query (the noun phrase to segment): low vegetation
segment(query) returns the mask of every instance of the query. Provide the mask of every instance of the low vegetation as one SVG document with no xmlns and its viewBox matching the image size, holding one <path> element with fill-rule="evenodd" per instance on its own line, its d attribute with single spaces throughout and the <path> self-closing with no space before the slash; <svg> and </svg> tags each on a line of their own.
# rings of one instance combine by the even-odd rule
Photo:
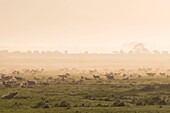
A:
<svg viewBox="0 0 170 113">
<path fill-rule="evenodd" d="M 64 75 L 64 78 L 58 79 L 48 77 L 48 84 L 39 84 L 43 82 L 37 78 L 36 82 L 35 84 L 33 81 L 31 85 L 25 84 L 28 87 L 15 86 L 17 87 L 6 87 L 2 84 L 0 87 L 0 113 L 169 113 L 170 111 L 170 79 L 164 78 L 159 79 L 157 78 L 144 78 L 146 77 L 135 79 L 137 78 L 131 79 L 119 79 L 109 80 L 101 78 L 92 78 L 93 76 L 87 80 L 82 77 L 79 79 L 68 79 L 68 81 Z M 77 83 L 78 80 L 79 82 L 82 78 L 82 82 Z M 27 79 L 22 80 L 25 82 Z M 46 83 L 47 81 L 43 81 Z"/>
</svg>

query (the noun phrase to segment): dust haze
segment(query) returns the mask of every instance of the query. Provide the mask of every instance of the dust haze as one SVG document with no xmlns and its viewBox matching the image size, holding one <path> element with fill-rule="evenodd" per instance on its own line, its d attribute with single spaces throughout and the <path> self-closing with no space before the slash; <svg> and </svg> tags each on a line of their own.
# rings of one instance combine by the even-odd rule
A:
<svg viewBox="0 0 170 113">
<path fill-rule="evenodd" d="M 170 113 L 170 37 L 170 6 L 170 0 L 0 0 L 0 113 L 126 113 Z"/>
<path fill-rule="evenodd" d="M 117 51 L 112 51 L 112 53 L 89 53 L 88 51 L 84 51 L 81 53 L 69 53 L 69 51 L 65 51 L 61 52 L 56 50 L 57 51 L 24 51 L 26 52 L 16 51 L 10 52 L 6 50 L 4 50 L 0 51 L 1 62 L 0 67 L 3 69 L 14 69 L 35 68 L 42 68 L 49 69 L 72 68 L 77 68 L 82 70 L 85 69 L 101 69 L 99 70 L 111 69 L 111 70 L 124 68 L 126 69 L 149 68 L 155 68 L 166 69 L 170 68 L 170 65 L 166 62 L 169 62 L 169 58 L 170 54 L 166 51 L 159 51 L 157 50 L 151 51 L 145 47 L 146 46 L 142 43 L 132 43 L 134 44 L 130 44 L 129 51 L 125 50 L 125 51 L 121 50 Z"/>
</svg>

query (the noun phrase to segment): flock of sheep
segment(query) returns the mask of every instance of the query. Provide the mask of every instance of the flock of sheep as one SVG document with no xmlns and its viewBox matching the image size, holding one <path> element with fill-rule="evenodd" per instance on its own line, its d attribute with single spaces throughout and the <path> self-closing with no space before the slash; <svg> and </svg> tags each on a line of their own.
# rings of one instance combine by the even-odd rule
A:
<svg viewBox="0 0 170 113">
<path fill-rule="evenodd" d="M 47 71 L 44 69 L 30 69 L 18 70 L 14 70 L 10 72 L 1 72 L 0 75 L 0 86 L 7 88 L 13 88 L 17 87 L 26 88 L 32 88 L 36 86 L 41 86 L 53 84 L 67 83 L 72 84 L 82 84 L 87 82 L 85 81 L 105 81 L 124 80 L 140 79 L 145 78 L 156 78 L 158 77 L 169 78 L 170 76 L 168 75 L 170 71 L 169 69 L 165 71 L 162 71 L 158 70 L 153 72 L 154 69 L 150 68 L 140 68 L 135 71 L 136 70 L 131 71 L 133 70 L 120 69 L 114 72 L 99 71 L 95 69 L 94 70 L 90 70 L 66 69 L 59 69 L 60 73 L 57 74 L 57 71 L 55 74 L 55 72 L 51 75 L 48 73 L 46 76 Z"/>
</svg>

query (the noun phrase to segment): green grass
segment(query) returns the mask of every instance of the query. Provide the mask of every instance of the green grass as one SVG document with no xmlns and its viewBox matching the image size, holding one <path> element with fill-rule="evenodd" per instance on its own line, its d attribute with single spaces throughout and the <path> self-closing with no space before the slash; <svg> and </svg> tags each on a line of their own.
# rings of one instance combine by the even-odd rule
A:
<svg viewBox="0 0 170 113">
<path fill-rule="evenodd" d="M 164 108 L 160 108 L 157 106 L 146 106 L 144 107 L 131 107 L 133 108 L 127 107 L 120 108 L 118 107 L 109 107 L 105 108 L 97 107 L 91 107 L 85 108 L 87 107 L 81 107 L 81 108 L 79 107 L 67 109 L 63 108 L 59 108 L 43 109 L 9 109 L 5 110 L 1 109 L 0 110 L 1 113 L 169 113 L 170 111 L 170 107 L 165 106 Z"/>
<path fill-rule="evenodd" d="M 169 83 L 170 80 L 166 80 L 162 79 L 158 80 L 157 79 L 149 80 L 144 79 L 142 80 L 129 80 L 125 81 L 121 80 L 115 80 L 109 84 L 105 84 L 101 82 L 91 81 L 87 83 L 79 84 L 70 84 L 66 83 L 64 84 L 55 84 L 47 86 L 37 86 L 33 88 L 6 88 L 0 87 L 0 97 L 6 94 L 10 92 L 19 92 L 15 98 L 8 100 L 2 99 L 0 98 L 0 113 L 169 113 L 170 111 L 170 85 L 164 86 L 162 85 Z M 156 96 L 160 97 L 160 101 L 166 101 L 165 105 L 152 98 L 156 97 Z M 116 107 L 119 101 L 124 103 L 124 106 Z M 144 104 L 137 106 L 137 103 L 142 101 Z M 158 84 L 153 84 L 154 81 Z"/>
</svg>

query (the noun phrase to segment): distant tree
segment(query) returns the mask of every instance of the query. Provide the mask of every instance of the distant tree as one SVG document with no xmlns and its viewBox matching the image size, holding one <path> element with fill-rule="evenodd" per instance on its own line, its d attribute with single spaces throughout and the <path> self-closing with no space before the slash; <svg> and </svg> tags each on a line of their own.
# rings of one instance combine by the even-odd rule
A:
<svg viewBox="0 0 170 113">
<path fill-rule="evenodd" d="M 36 55 L 40 55 L 40 52 L 38 51 L 33 51 L 33 54 Z"/>
<path fill-rule="evenodd" d="M 16 55 L 21 55 L 23 54 L 19 51 L 15 51 L 10 53 L 15 56 Z"/>
<path fill-rule="evenodd" d="M 122 50 L 120 50 L 120 54 L 124 54 L 124 51 Z"/>
<path fill-rule="evenodd" d="M 85 51 L 84 54 L 88 54 L 88 51 Z"/>
<path fill-rule="evenodd" d="M 68 54 L 68 51 L 66 50 L 65 49 L 64 54 Z"/>
<path fill-rule="evenodd" d="M 4 54 L 8 54 L 9 53 L 8 50 L 2 50 L 1 53 Z"/>
<path fill-rule="evenodd" d="M 157 50 L 155 50 L 154 49 L 153 54 L 157 55 L 161 53 Z"/>
<path fill-rule="evenodd" d="M 41 51 L 41 55 L 42 53 L 43 55 L 47 53 L 45 51 Z"/>
<path fill-rule="evenodd" d="M 61 52 L 60 52 L 56 50 L 56 51 L 53 52 L 56 54 L 61 54 Z"/>
<path fill-rule="evenodd" d="M 133 48 L 134 52 L 136 53 L 134 54 L 150 54 L 150 51 L 146 48 L 145 48 L 143 43 L 140 43 L 136 44 Z"/>
<path fill-rule="evenodd" d="M 131 50 L 127 53 L 129 54 L 133 54 L 135 53 Z"/>
<path fill-rule="evenodd" d="M 116 51 L 111 52 L 114 54 L 118 54 L 120 52 Z"/>
<path fill-rule="evenodd" d="M 47 51 L 47 54 L 52 54 L 52 52 L 51 51 Z"/>
<path fill-rule="evenodd" d="M 27 51 L 27 54 L 32 54 L 32 51 Z"/>
<path fill-rule="evenodd" d="M 169 54 L 168 51 L 162 51 L 162 54 L 167 55 Z"/>
<path fill-rule="evenodd" d="M 0 55 L 3 56 L 9 55 L 9 54 L 8 50 L 2 50 L 1 52 L 0 50 Z"/>
</svg>

